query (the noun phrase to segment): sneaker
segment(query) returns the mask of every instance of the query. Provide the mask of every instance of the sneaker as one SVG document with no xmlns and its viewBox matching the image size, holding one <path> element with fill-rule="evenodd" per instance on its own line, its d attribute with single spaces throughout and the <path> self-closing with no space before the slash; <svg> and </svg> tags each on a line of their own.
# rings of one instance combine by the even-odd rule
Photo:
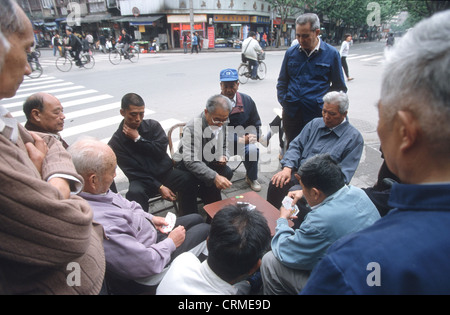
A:
<svg viewBox="0 0 450 315">
<path fill-rule="evenodd" d="M 252 190 L 258 192 L 261 190 L 261 186 L 259 182 L 256 180 L 251 180 L 247 177 L 246 176 L 246 181 Z"/>
</svg>

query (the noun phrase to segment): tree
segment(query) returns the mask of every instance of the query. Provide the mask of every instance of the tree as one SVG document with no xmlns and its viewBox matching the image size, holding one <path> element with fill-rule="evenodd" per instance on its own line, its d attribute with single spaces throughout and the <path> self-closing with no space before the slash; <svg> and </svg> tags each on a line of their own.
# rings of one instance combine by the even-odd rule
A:
<svg viewBox="0 0 450 315">
<path fill-rule="evenodd" d="M 296 15 L 303 11 L 307 0 L 267 0 L 268 3 L 270 3 L 275 13 L 280 16 L 281 20 L 280 28 L 278 28 L 277 33 L 277 38 L 276 47 L 279 47 L 281 35 L 281 29 L 286 23 L 287 19 L 291 16 Z"/>
</svg>

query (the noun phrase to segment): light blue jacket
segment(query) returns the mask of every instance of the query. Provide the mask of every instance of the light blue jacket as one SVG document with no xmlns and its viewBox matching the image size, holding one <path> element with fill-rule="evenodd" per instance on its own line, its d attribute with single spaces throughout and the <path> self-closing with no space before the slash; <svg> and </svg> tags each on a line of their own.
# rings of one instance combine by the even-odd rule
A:
<svg viewBox="0 0 450 315">
<path fill-rule="evenodd" d="M 286 219 L 281 218 L 277 220 L 276 234 L 274 236 L 271 243 L 273 253 L 283 265 L 294 269 L 307 270 L 312 270 L 325 254 L 328 248 L 336 241 L 343 236 L 363 229 L 371 225 L 380 218 L 378 210 L 370 200 L 362 189 L 352 186 L 346 185 L 332 195 L 326 198 L 321 204 L 317 205 L 308 213 L 303 222 L 297 230 L 290 228 Z"/>
</svg>

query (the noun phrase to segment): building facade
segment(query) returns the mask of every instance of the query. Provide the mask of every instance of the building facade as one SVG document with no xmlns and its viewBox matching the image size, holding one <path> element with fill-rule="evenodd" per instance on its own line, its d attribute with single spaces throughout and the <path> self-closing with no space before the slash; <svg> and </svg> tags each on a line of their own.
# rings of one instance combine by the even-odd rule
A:
<svg viewBox="0 0 450 315">
<path fill-rule="evenodd" d="M 278 27 L 282 27 L 289 40 L 281 44 L 290 44 L 292 30 L 294 26 L 295 16 L 285 26 L 280 25 L 280 20 L 274 12 L 274 8 L 266 1 L 258 0 L 239 1 L 235 0 L 17 0 L 33 22 L 38 40 L 48 42 L 55 31 L 63 32 L 67 25 L 72 26 L 79 34 L 89 32 L 97 39 L 102 35 L 107 37 L 118 38 L 122 27 L 146 48 L 155 41 L 161 49 L 183 48 L 183 34 L 191 35 L 191 31 L 199 34 L 201 38 L 201 44 L 203 48 L 240 47 L 241 41 L 245 39 L 249 31 L 255 31 L 262 39 L 265 32 L 269 42 L 273 40 Z"/>
</svg>

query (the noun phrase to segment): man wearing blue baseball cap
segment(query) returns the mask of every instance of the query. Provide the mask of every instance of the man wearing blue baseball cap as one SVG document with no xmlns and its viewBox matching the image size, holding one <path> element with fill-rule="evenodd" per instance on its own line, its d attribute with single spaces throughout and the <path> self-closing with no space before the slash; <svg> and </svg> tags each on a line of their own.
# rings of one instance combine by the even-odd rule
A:
<svg viewBox="0 0 450 315">
<path fill-rule="evenodd" d="M 220 80 L 221 94 L 229 98 L 233 104 L 233 108 L 229 116 L 230 123 L 228 125 L 228 142 L 230 155 L 240 155 L 244 160 L 244 165 L 246 169 L 246 180 L 253 191 L 261 191 L 261 186 L 257 179 L 258 168 L 259 150 L 256 144 L 259 140 L 261 121 L 255 103 L 251 97 L 245 94 L 237 92 L 239 87 L 238 77 L 238 73 L 236 69 L 225 69 L 220 72 Z"/>
</svg>

